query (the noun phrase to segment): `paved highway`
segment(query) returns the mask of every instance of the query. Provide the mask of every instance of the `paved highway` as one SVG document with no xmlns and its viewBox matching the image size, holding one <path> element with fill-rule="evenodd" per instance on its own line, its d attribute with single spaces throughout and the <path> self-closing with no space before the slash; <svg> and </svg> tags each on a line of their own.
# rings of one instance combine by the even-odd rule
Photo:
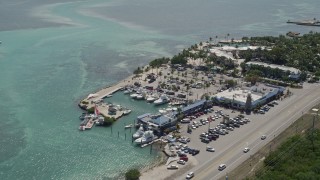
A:
<svg viewBox="0 0 320 180">
<path fill-rule="evenodd" d="M 227 171 L 231 171 L 247 159 L 253 154 L 279 134 L 311 108 L 320 102 L 320 94 L 319 87 L 316 83 L 315 85 L 306 84 L 303 90 L 292 90 L 294 95 L 279 102 L 279 105 L 272 108 L 264 115 L 252 115 L 248 116 L 251 120 L 251 122 L 238 128 L 226 135 L 221 137 L 215 142 L 211 142 L 209 145 L 214 147 L 217 151 L 213 153 L 205 152 L 205 144 L 201 143 L 197 135 L 203 132 L 208 127 L 203 127 L 203 131 L 197 129 L 196 135 L 191 135 L 197 137 L 197 139 L 193 139 L 189 146 L 190 147 L 200 147 L 201 152 L 197 158 L 199 162 L 197 166 L 190 170 L 196 173 L 194 179 L 208 180 L 209 179 L 217 179 L 227 175 Z M 220 164 L 226 164 L 227 168 L 222 171 L 217 170 Z M 247 153 L 243 153 L 244 147 L 249 147 L 250 151 Z M 261 135 L 266 135 L 267 137 L 265 140 L 261 140 Z M 176 178 L 177 179 L 185 179 L 185 176 Z M 211 127 L 215 126 L 213 123 Z"/>
</svg>

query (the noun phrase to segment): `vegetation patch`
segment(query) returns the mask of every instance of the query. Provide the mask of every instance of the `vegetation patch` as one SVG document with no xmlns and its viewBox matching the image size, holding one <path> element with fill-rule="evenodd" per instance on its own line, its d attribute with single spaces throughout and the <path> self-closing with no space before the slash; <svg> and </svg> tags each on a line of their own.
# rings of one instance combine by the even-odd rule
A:
<svg viewBox="0 0 320 180">
<path fill-rule="evenodd" d="M 279 149 L 271 153 L 264 161 L 264 168 L 256 173 L 256 179 L 320 179 L 320 130 L 310 130 L 304 135 L 296 135 L 290 138 L 285 142 L 281 145 Z"/>
<path fill-rule="evenodd" d="M 138 169 L 130 169 L 127 173 L 126 171 L 125 178 L 127 180 L 138 180 L 141 175 L 141 174 Z"/>
</svg>

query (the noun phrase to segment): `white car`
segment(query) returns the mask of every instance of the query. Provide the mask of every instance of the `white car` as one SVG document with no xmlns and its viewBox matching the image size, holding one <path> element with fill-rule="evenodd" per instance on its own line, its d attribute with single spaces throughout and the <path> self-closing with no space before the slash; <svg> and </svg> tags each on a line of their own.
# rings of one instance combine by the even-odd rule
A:
<svg viewBox="0 0 320 180">
<path fill-rule="evenodd" d="M 244 148 L 243 152 L 246 153 L 250 150 L 247 146 L 246 148 Z"/>
<path fill-rule="evenodd" d="M 210 152 L 215 152 L 215 149 L 213 147 L 208 146 L 207 145 L 206 150 Z"/>
<path fill-rule="evenodd" d="M 187 174 L 186 179 L 190 179 L 194 177 L 194 173 L 192 172 L 191 172 Z"/>
<path fill-rule="evenodd" d="M 184 160 L 180 160 L 176 163 L 183 165 L 185 165 L 186 162 Z"/>
<path fill-rule="evenodd" d="M 227 167 L 226 166 L 225 164 L 221 164 L 220 166 L 219 164 L 218 170 L 222 171 L 223 170 Z"/>
</svg>

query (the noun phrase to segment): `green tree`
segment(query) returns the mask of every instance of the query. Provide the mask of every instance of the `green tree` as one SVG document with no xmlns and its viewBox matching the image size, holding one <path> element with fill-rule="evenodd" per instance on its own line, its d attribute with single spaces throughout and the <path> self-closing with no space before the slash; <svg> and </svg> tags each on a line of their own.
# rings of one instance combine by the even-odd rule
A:
<svg viewBox="0 0 320 180">
<path fill-rule="evenodd" d="M 126 171 L 125 178 L 127 180 L 139 180 L 139 178 L 141 175 L 140 171 L 137 169 L 130 169 L 127 173 Z"/>
</svg>

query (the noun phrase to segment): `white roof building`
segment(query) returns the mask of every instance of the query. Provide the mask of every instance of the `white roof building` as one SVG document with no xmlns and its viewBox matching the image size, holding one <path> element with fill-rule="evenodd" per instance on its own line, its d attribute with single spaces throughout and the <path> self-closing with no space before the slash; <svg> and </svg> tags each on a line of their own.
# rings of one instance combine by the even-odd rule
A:
<svg viewBox="0 0 320 180">
<path fill-rule="evenodd" d="M 261 84 L 257 86 L 253 86 L 249 89 L 229 89 L 222 92 L 218 93 L 213 97 L 220 102 L 230 103 L 233 105 L 231 106 L 240 107 L 238 108 L 242 107 L 244 108 L 246 103 L 248 94 L 252 95 L 251 96 L 252 103 L 252 107 L 256 107 L 258 105 L 263 105 L 268 99 L 273 97 L 280 93 L 281 93 L 286 89 L 283 87 Z"/>
<path fill-rule="evenodd" d="M 247 62 L 246 65 L 258 65 L 266 67 L 269 67 L 273 69 L 277 68 L 282 70 L 285 71 L 290 71 L 291 74 L 300 74 L 301 72 L 300 70 L 295 68 L 286 66 L 273 64 L 269 64 L 261 62 L 249 61 L 251 62 Z"/>
</svg>

